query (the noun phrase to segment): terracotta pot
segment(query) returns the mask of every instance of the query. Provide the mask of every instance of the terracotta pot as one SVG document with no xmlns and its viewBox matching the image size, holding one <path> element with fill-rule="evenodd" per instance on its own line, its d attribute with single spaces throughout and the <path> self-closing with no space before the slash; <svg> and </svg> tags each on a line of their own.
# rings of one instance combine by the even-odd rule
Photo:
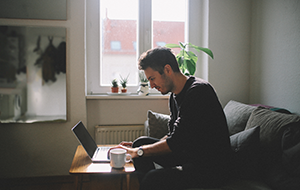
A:
<svg viewBox="0 0 300 190">
<path fill-rule="evenodd" d="M 111 92 L 114 93 L 118 93 L 119 89 L 119 87 L 111 87 Z"/>
<path fill-rule="evenodd" d="M 121 90 L 122 93 L 126 93 L 127 91 L 128 90 L 124 88 L 122 89 Z"/>
</svg>

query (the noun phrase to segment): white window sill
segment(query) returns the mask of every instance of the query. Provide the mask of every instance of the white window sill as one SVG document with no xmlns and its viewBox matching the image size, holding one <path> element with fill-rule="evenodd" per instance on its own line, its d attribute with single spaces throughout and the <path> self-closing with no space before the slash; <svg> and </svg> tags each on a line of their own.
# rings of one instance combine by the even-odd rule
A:
<svg viewBox="0 0 300 190">
<path fill-rule="evenodd" d="M 133 93 L 128 95 L 124 95 L 120 93 L 115 95 L 111 95 L 104 93 L 98 93 L 100 94 L 86 95 L 86 99 L 94 99 L 111 100 L 126 100 L 124 99 L 133 100 L 139 100 L 144 99 L 142 100 L 153 99 L 169 99 L 169 95 L 165 95 L 150 93 L 149 95 L 145 96 L 138 95 L 137 93 Z"/>
</svg>

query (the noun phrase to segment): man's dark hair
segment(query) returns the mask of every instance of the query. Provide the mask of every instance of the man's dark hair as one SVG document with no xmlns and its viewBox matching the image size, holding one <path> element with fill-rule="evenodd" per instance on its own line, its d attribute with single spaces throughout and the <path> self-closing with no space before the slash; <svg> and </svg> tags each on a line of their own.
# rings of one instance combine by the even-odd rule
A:
<svg viewBox="0 0 300 190">
<path fill-rule="evenodd" d="M 156 71 L 157 71 L 162 75 L 164 72 L 164 68 L 166 64 L 169 64 L 174 72 L 180 72 L 179 68 L 178 63 L 175 56 L 170 48 L 162 47 L 158 47 L 149 50 L 143 53 L 140 57 L 138 62 L 140 71 L 141 70 L 145 70 L 149 67 Z"/>
</svg>

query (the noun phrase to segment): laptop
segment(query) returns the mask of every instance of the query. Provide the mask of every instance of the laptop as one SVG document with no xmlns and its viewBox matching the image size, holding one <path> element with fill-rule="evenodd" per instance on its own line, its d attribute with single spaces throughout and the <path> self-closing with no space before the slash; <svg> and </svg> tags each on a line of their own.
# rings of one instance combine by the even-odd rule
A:
<svg viewBox="0 0 300 190">
<path fill-rule="evenodd" d="M 97 145 L 85 127 L 81 121 L 80 121 L 71 129 L 81 144 L 84 148 L 90 158 L 91 158 L 92 162 L 105 163 L 109 163 L 110 161 L 110 159 L 108 157 L 108 152 L 111 147 L 98 147 Z"/>
</svg>

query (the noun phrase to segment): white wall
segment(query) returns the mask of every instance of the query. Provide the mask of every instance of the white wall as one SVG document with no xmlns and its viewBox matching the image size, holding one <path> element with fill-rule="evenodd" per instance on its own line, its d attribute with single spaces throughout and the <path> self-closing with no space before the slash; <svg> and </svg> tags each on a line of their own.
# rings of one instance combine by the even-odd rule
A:
<svg viewBox="0 0 300 190">
<path fill-rule="evenodd" d="M 209 48 L 213 51 L 215 58 L 209 60 L 208 68 L 209 67 L 208 79 L 215 88 L 216 91 L 223 106 L 231 99 L 242 102 L 248 103 L 249 99 L 249 83 L 250 43 L 250 32 L 251 27 L 250 23 L 251 17 L 251 0 L 227 0 L 225 1 L 209 1 Z"/>
<path fill-rule="evenodd" d="M 60 175 L 68 175 L 69 170 L 76 147 L 78 143 L 76 139 L 70 130 L 80 119 L 87 124 L 85 94 L 84 60 L 84 1 L 80 0 L 75 1 L 67 0 L 67 9 L 68 17 L 66 21 L 25 20 L 15 19 L 0 19 L 0 25 L 20 25 L 43 26 L 55 26 L 66 27 L 67 33 L 67 103 L 67 122 L 59 123 L 14 124 L 0 124 L 0 153 L 0 163 L 0 177 L 22 177 L 37 176 Z"/>
<path fill-rule="evenodd" d="M 285 1 L 279 0 L 273 1 L 267 0 L 255 0 L 252 15 L 251 56 L 251 83 L 250 103 L 259 103 L 286 108 L 292 112 L 300 114 L 300 0 L 294 0 Z"/>
</svg>

